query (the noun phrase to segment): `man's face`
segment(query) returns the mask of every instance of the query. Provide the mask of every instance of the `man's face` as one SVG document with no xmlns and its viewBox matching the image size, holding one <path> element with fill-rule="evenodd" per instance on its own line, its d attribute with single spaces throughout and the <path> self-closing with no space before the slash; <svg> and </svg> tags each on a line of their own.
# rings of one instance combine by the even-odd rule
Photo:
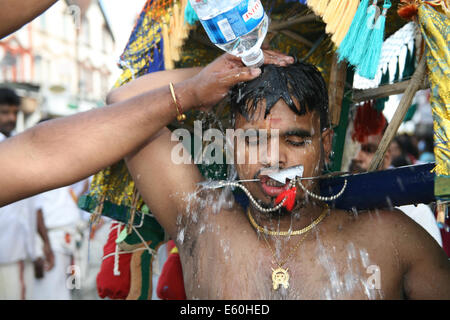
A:
<svg viewBox="0 0 450 320">
<path fill-rule="evenodd" d="M 267 130 L 268 142 L 267 146 L 259 138 L 250 138 L 245 140 L 245 163 L 235 165 L 240 179 L 253 179 L 258 178 L 263 181 L 258 182 L 244 183 L 254 197 L 265 205 L 271 207 L 275 205 L 274 200 L 278 195 L 288 187 L 288 183 L 283 185 L 263 175 L 266 168 L 277 168 L 282 169 L 300 165 L 304 166 L 303 178 L 321 175 L 324 158 L 328 156 L 331 150 L 332 132 L 331 128 L 322 133 L 320 127 L 320 118 L 317 112 L 309 112 L 302 116 L 295 114 L 282 99 L 273 106 L 269 115 L 264 120 L 265 101 L 259 103 L 257 110 L 253 119 L 249 122 L 240 114 L 236 115 L 235 129 L 250 130 Z M 254 165 L 248 161 L 250 153 L 257 152 L 258 147 L 263 148 L 267 151 L 265 155 L 259 158 Z M 304 180 L 303 184 L 310 189 L 315 187 L 315 180 Z M 304 199 L 304 192 L 297 187 L 297 200 Z M 272 152 L 271 143 L 278 143 L 278 152 Z M 278 141 L 270 140 L 271 135 L 275 135 L 278 129 Z"/>
<path fill-rule="evenodd" d="M 0 132 L 7 136 L 9 136 L 14 129 L 16 125 L 17 115 L 19 108 L 18 106 L 1 104 L 0 107 Z"/>
<path fill-rule="evenodd" d="M 367 172 L 374 156 L 383 137 L 381 133 L 380 135 L 372 135 L 368 137 L 365 143 L 361 144 L 361 148 L 354 159 L 353 159 L 350 167 L 350 171 L 354 173 L 358 173 Z M 380 169 L 383 170 L 388 168 L 391 164 L 391 160 L 390 151 L 388 150 L 385 155 L 382 165 Z"/>
</svg>

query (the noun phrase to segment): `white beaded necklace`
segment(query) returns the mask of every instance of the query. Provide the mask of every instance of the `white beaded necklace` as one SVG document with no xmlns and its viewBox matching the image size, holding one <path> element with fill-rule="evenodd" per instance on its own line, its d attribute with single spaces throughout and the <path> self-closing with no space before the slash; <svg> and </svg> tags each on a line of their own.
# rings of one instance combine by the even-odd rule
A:
<svg viewBox="0 0 450 320">
<path fill-rule="evenodd" d="M 287 197 L 282 200 L 279 204 L 272 208 L 265 208 L 260 205 L 252 195 L 249 190 L 238 181 L 215 181 L 213 184 L 209 183 L 203 184 L 203 187 L 213 189 L 230 186 L 231 187 L 237 187 L 243 190 L 246 194 L 254 207 L 258 210 L 265 213 L 273 212 L 279 210 L 283 205 L 287 198 Z M 328 197 L 322 196 L 317 195 L 304 187 L 301 182 L 301 179 L 297 177 L 289 182 L 289 188 L 295 187 L 296 182 L 308 196 L 321 201 L 333 201 L 340 197 L 344 192 L 347 186 L 347 179 L 345 179 L 344 184 L 340 192 L 333 196 Z M 257 180 L 246 180 L 249 181 L 259 181 Z M 245 179 L 240 181 L 246 181 Z"/>
</svg>

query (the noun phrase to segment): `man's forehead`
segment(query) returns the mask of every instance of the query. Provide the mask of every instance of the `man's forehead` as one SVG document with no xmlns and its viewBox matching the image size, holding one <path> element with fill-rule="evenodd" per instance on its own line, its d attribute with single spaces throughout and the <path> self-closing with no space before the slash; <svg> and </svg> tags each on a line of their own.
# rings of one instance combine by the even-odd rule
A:
<svg viewBox="0 0 450 320">
<path fill-rule="evenodd" d="M 0 109 L 4 109 L 8 110 L 17 109 L 18 111 L 19 107 L 20 106 L 15 105 L 5 104 L 0 104 Z"/>
<path fill-rule="evenodd" d="M 253 115 L 248 120 L 243 116 L 238 114 L 239 120 L 237 124 L 242 127 L 252 127 L 256 126 L 261 127 L 276 127 L 288 125 L 291 126 L 295 125 L 310 126 L 320 125 L 320 120 L 316 111 L 309 111 L 307 110 L 305 114 L 301 115 L 291 110 L 284 100 L 280 99 L 270 110 L 266 116 L 266 107 L 265 103 L 259 103 Z"/>
<path fill-rule="evenodd" d="M 375 135 L 371 135 L 367 137 L 367 140 L 365 144 L 369 144 L 378 147 L 379 143 L 380 144 L 383 137 L 383 135 L 382 134 L 379 134 Z"/>
</svg>

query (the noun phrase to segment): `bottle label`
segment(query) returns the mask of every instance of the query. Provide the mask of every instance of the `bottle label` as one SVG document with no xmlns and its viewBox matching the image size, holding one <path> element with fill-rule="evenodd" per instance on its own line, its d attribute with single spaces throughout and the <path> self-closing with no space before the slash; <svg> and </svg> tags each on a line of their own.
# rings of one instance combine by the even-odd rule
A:
<svg viewBox="0 0 450 320">
<path fill-rule="evenodd" d="M 208 20 L 200 20 L 206 32 L 213 43 L 218 44 L 224 44 L 250 32 L 261 22 L 264 17 L 264 10 L 260 0 L 243 0 L 236 7 L 213 18 Z"/>
</svg>

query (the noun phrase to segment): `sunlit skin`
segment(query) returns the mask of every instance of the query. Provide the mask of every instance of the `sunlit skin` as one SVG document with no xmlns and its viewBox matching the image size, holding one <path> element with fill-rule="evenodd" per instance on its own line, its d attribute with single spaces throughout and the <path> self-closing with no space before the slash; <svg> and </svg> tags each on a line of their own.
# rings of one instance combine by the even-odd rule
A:
<svg viewBox="0 0 450 320">
<path fill-rule="evenodd" d="M 236 116 L 235 129 L 268 130 L 268 142 L 266 158 L 259 160 L 257 164 L 249 164 L 247 160 L 245 164 L 237 164 L 237 171 L 240 179 L 262 178 L 261 170 L 268 167 L 278 167 L 282 169 L 300 165 L 304 166 L 303 177 L 313 177 L 321 174 L 324 161 L 329 156 L 331 149 L 332 129 L 327 129 L 321 132 L 320 117 L 316 111 L 309 112 L 301 116 L 293 112 L 283 100 L 279 100 L 271 110 L 270 114 L 264 119 L 265 101 L 261 102 L 255 115 L 249 123 L 241 114 Z M 289 215 L 284 214 L 280 219 L 276 214 L 280 229 L 301 228 L 308 224 L 322 212 L 324 204 L 317 203 L 310 199 L 306 201 L 304 191 L 297 185 L 297 205 L 292 212 L 301 214 L 293 221 Z M 268 188 L 264 182 L 243 183 L 255 198 L 268 208 L 276 205 L 274 201 L 277 194 L 269 194 L 268 189 L 271 191 L 279 188 Z M 258 146 L 265 147 L 264 142 L 252 137 L 245 141 L 246 159 L 249 159 L 249 152 L 257 152 Z M 270 137 L 271 130 L 278 130 L 279 138 L 279 154 L 271 154 Z M 260 215 L 252 207 L 254 215 L 262 225 L 271 224 L 271 218 L 275 215 Z M 303 185 L 310 190 L 318 193 L 316 180 L 303 180 Z"/>
</svg>

